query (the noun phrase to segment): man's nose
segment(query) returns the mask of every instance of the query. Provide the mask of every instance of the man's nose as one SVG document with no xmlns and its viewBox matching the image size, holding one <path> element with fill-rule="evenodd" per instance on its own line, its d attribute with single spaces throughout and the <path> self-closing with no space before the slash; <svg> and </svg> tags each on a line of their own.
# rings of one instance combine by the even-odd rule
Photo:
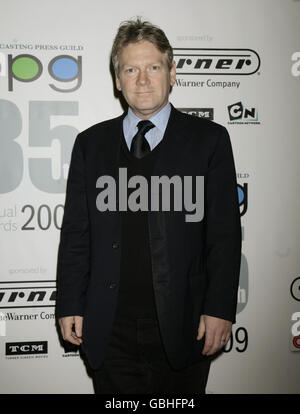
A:
<svg viewBox="0 0 300 414">
<path fill-rule="evenodd" d="M 147 73 L 146 70 L 142 70 L 138 72 L 140 73 L 139 74 L 137 79 L 137 83 L 143 85 L 147 84 L 149 82 L 149 78 Z"/>
</svg>

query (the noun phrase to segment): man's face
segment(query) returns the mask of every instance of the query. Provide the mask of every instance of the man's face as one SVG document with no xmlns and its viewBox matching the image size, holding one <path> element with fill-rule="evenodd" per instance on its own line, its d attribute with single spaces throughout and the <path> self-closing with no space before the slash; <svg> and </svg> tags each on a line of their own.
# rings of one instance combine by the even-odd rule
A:
<svg viewBox="0 0 300 414">
<path fill-rule="evenodd" d="M 116 85 L 118 90 L 121 91 L 128 104 L 136 115 L 143 119 L 148 119 L 157 113 L 167 104 L 169 95 L 170 87 L 174 85 L 176 76 L 175 65 L 174 61 L 170 71 L 168 67 L 166 56 L 157 49 L 151 42 L 145 41 L 141 41 L 137 43 L 130 43 L 122 50 L 119 61 L 119 75 L 116 75 Z"/>
</svg>

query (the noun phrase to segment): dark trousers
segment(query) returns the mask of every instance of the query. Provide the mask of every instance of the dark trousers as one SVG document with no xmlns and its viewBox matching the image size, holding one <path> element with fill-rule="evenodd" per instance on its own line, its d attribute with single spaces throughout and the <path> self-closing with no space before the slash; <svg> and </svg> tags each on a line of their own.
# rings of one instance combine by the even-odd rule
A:
<svg viewBox="0 0 300 414">
<path fill-rule="evenodd" d="M 162 343 L 158 324 L 157 320 L 149 319 L 124 320 L 115 319 L 113 327 L 110 342 L 105 359 L 99 370 L 95 370 L 93 375 L 95 391 L 96 394 L 131 394 L 139 393 L 143 394 L 160 393 L 191 393 L 204 394 L 211 362 L 207 360 L 179 371 L 172 369 L 168 362 Z"/>
</svg>

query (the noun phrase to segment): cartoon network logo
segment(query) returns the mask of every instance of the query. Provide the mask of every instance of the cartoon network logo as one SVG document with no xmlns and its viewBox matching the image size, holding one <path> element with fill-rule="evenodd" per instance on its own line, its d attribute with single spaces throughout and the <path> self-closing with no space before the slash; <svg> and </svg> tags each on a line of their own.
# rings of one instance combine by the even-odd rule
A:
<svg viewBox="0 0 300 414">
<path fill-rule="evenodd" d="M 11 54 L 6 55 L 6 54 L 0 51 L 0 81 L 2 77 L 7 78 L 8 84 L 8 91 L 12 92 L 14 89 L 14 81 L 25 83 L 33 82 L 40 78 L 44 71 L 44 66 L 46 65 L 49 74 L 56 83 L 49 83 L 49 87 L 58 92 L 72 92 L 80 88 L 82 81 L 82 57 L 80 56 L 74 57 L 70 55 L 59 55 L 54 57 L 48 62 L 43 63 L 37 56 L 29 54 L 21 54 L 14 56 Z M 64 84 L 72 82 L 72 84 L 70 88 L 64 87 L 62 88 L 58 86 L 58 82 Z"/>
<path fill-rule="evenodd" d="M 227 123 L 232 124 L 260 124 L 258 116 L 258 110 L 254 107 L 249 108 L 245 107 L 241 101 L 230 105 L 227 108 L 230 121 Z"/>
<path fill-rule="evenodd" d="M 201 48 L 174 48 L 174 59 L 176 63 L 176 71 L 178 75 L 251 75 L 257 72 L 260 67 L 260 58 L 257 52 L 251 49 L 223 49 Z"/>
</svg>

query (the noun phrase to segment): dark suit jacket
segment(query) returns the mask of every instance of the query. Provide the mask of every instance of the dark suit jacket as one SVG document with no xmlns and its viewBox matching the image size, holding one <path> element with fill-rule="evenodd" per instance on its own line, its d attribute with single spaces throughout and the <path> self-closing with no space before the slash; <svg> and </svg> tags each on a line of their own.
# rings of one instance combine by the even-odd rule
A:
<svg viewBox="0 0 300 414">
<path fill-rule="evenodd" d="M 204 219 L 200 222 L 185 222 L 185 212 L 172 211 L 148 212 L 148 220 L 154 291 L 161 335 L 171 365 L 176 369 L 183 368 L 202 359 L 203 340 L 196 341 L 200 315 L 205 314 L 235 322 L 241 251 L 241 232 L 234 161 L 229 136 L 226 129 L 217 123 L 179 112 L 172 106 L 170 117 L 152 175 L 159 176 L 204 176 L 205 194 Z M 99 212 L 96 207 L 96 198 L 99 193 L 95 183 L 100 175 L 111 175 L 118 182 L 120 146 L 123 116 L 96 124 L 78 135 L 73 147 L 67 187 L 65 208 L 58 257 L 57 290 L 57 317 L 83 315 L 83 348 L 93 369 L 99 368 L 104 358 L 109 340 L 117 302 L 120 273 L 121 232 L 120 213 L 111 211 Z"/>
</svg>

